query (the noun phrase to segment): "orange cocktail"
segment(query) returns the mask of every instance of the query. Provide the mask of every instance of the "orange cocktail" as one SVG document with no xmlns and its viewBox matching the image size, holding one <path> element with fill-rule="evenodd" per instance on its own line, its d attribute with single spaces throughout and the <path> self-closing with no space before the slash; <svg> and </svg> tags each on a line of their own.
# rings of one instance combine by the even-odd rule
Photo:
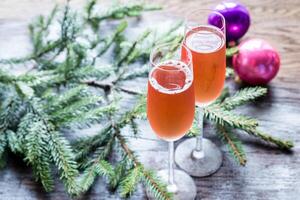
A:
<svg viewBox="0 0 300 200">
<path fill-rule="evenodd" d="M 173 141 L 182 137 L 190 129 L 194 116 L 194 108 L 195 102 L 194 95 L 194 91 L 192 79 L 193 76 L 192 71 L 187 65 L 180 61 L 168 61 L 155 66 L 151 71 L 149 77 L 148 84 L 147 113 L 148 119 L 152 128 L 157 135 L 164 140 Z"/>
<path fill-rule="evenodd" d="M 186 32 L 186 36 L 184 42 L 187 47 L 192 53 L 193 66 L 194 74 L 194 80 L 195 94 L 196 104 L 200 106 L 204 106 L 209 104 L 215 100 L 220 94 L 222 90 L 224 85 L 226 68 L 226 64 L 225 49 L 226 51 L 225 38 L 224 33 L 217 28 L 212 26 L 206 25 L 195 27 Z"/>
</svg>

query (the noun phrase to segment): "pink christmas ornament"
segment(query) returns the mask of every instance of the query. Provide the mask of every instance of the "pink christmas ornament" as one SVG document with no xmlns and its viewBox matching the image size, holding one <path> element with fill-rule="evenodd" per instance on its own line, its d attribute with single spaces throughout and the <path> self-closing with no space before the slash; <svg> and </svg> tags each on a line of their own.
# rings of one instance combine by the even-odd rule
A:
<svg viewBox="0 0 300 200">
<path fill-rule="evenodd" d="M 261 85 L 266 84 L 272 80 L 276 75 L 279 70 L 280 64 L 280 58 L 278 53 L 270 44 L 265 41 L 261 39 L 249 39 L 244 41 L 239 44 L 239 53 L 233 56 L 233 66 L 236 73 L 240 78 L 243 81 L 249 84 L 254 85 Z"/>
</svg>

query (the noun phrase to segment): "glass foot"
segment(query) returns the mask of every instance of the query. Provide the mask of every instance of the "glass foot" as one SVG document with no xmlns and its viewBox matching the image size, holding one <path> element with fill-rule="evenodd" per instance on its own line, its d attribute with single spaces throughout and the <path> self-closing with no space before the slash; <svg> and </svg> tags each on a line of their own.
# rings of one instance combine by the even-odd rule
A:
<svg viewBox="0 0 300 200">
<path fill-rule="evenodd" d="M 208 176 L 216 172 L 220 167 L 222 163 L 222 154 L 218 147 L 213 143 L 210 140 L 203 138 L 203 152 L 204 154 L 202 158 L 198 159 L 196 159 L 192 156 L 193 152 L 196 142 L 196 138 L 192 138 L 186 140 L 179 144 L 175 151 L 175 161 L 178 166 L 189 174 L 189 175 L 197 177 L 203 177 Z"/>
<path fill-rule="evenodd" d="M 196 188 L 195 184 L 193 180 L 188 174 L 183 171 L 179 170 L 174 170 L 174 178 L 175 184 L 176 189 L 174 190 L 173 186 L 169 187 L 166 188 L 171 191 L 168 192 L 176 191 L 173 194 L 173 199 L 176 200 L 194 200 L 196 197 Z M 166 183 L 167 183 L 168 179 L 168 170 L 159 170 L 157 174 L 161 179 L 163 181 Z M 147 194 L 148 199 L 153 200 L 155 200 L 154 196 L 147 190 L 146 192 Z"/>
</svg>

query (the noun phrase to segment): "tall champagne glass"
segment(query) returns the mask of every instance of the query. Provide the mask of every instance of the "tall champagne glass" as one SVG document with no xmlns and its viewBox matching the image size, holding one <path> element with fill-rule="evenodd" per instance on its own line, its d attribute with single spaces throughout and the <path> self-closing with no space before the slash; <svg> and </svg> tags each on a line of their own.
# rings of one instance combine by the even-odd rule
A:
<svg viewBox="0 0 300 200">
<path fill-rule="evenodd" d="M 174 141 L 179 139 L 185 135 L 190 128 L 193 122 L 195 107 L 194 108 L 195 101 L 193 83 L 193 70 L 191 66 L 191 53 L 187 48 L 184 52 L 184 59 L 181 59 L 180 51 L 175 51 L 176 45 L 172 44 L 165 44 L 156 47 L 152 52 L 150 58 L 151 67 L 148 80 L 147 107 L 147 116 L 151 127 L 157 136 L 162 139 L 169 142 L 169 169 L 159 171 L 158 175 L 167 182 L 167 188 L 169 192 L 174 193 L 174 199 L 182 199 L 191 200 L 195 198 L 196 194 L 196 188 L 193 179 L 186 173 L 180 170 L 174 170 Z M 151 195 L 147 192 L 150 199 Z M 180 47 L 179 43 L 176 47 Z"/>
<path fill-rule="evenodd" d="M 213 10 L 205 9 L 199 9 L 188 14 L 185 23 L 185 37 L 183 43 L 192 53 L 194 76 L 195 100 L 198 111 L 198 116 L 200 133 L 197 138 L 188 139 L 181 143 L 176 150 L 175 155 L 175 161 L 180 167 L 192 176 L 201 177 L 210 175 L 217 171 L 220 167 L 222 162 L 222 156 L 221 152 L 214 143 L 207 139 L 203 139 L 203 126 L 204 108 L 216 100 L 221 93 L 225 81 L 226 61 L 226 57 L 225 53 L 226 49 L 225 32 L 225 19 L 220 13 Z M 216 24 L 212 25 L 207 24 L 209 17 L 214 17 Z M 182 53 L 185 54 L 185 49 L 182 49 Z"/>
</svg>

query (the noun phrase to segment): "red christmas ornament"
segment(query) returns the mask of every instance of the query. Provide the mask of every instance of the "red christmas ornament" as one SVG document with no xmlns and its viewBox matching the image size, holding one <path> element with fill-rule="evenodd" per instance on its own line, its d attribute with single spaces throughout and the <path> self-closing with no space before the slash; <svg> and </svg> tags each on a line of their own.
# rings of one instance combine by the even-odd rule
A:
<svg viewBox="0 0 300 200">
<path fill-rule="evenodd" d="M 249 84 L 254 85 L 261 85 L 266 84 L 272 80 L 276 75 L 279 69 L 280 65 L 280 58 L 278 52 L 269 44 L 265 41 L 261 39 L 249 39 L 240 43 L 238 47 L 239 49 L 239 53 L 233 56 L 233 66 L 236 73 L 240 78 L 243 81 Z"/>
</svg>

